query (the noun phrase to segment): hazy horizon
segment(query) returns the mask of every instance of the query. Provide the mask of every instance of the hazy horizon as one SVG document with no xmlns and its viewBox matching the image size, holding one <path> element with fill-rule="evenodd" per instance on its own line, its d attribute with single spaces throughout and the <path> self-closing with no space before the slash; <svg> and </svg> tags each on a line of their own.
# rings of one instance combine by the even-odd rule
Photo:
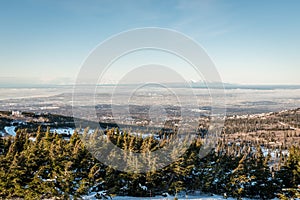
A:
<svg viewBox="0 0 300 200">
<path fill-rule="evenodd" d="M 1 82 L 0 80 L 0 88 L 35 88 L 43 87 L 41 88 L 61 87 L 68 86 L 72 87 L 80 84 L 77 84 L 75 82 L 65 83 L 49 83 L 27 82 L 20 83 L 10 82 Z M 286 83 L 281 84 L 275 83 L 263 83 L 259 84 L 253 83 L 252 84 L 246 83 L 240 83 L 220 82 L 210 82 L 211 85 L 215 84 L 221 87 L 224 86 L 224 88 L 237 87 L 245 87 L 250 86 L 254 88 L 257 86 L 258 87 L 272 87 L 276 88 L 277 87 L 281 88 L 288 87 L 286 88 L 293 87 L 300 87 L 300 83 L 298 84 L 290 84 Z M 186 82 L 166 82 L 165 84 L 172 86 L 180 86 L 180 84 L 184 84 L 188 83 L 192 87 L 206 87 L 206 83 L 202 81 L 191 81 L 193 80 Z M 135 83 L 115 83 L 111 82 L 113 83 L 104 83 L 96 84 L 96 87 L 97 86 L 101 86 L 101 85 L 105 86 L 126 85 L 133 85 L 140 84 L 139 82 Z M 82 85 L 95 85 L 95 84 L 89 83 L 85 83 L 87 84 L 81 84 Z M 219 85 L 222 84 L 224 85 Z"/>
</svg>

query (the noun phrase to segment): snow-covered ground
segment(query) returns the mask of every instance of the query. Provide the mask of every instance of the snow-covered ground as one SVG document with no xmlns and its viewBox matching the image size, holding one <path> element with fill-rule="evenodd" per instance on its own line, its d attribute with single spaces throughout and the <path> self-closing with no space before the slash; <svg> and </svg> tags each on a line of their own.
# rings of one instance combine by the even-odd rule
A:
<svg viewBox="0 0 300 200">
<path fill-rule="evenodd" d="M 51 131 L 50 132 L 54 133 L 55 132 L 59 134 L 68 134 L 72 135 L 74 133 L 75 129 L 73 128 L 53 128 L 49 130 Z M 11 136 L 16 136 L 16 126 L 6 126 L 3 131 L 0 131 L 0 135 L 4 136 L 6 134 L 13 135 Z M 87 132 L 90 134 L 91 134 L 96 130 L 92 130 L 92 129 Z"/>
<path fill-rule="evenodd" d="M 174 196 L 170 197 L 150 197 L 146 198 L 136 197 L 116 197 L 112 199 L 114 200 L 145 200 L 157 199 L 164 200 L 174 200 Z M 225 199 L 221 196 L 189 196 L 187 197 L 178 197 L 179 200 L 185 200 L 189 199 L 198 200 L 220 200 L 220 199 L 224 200 Z M 234 200 L 234 198 L 226 198 L 229 200 Z"/>
<path fill-rule="evenodd" d="M 7 126 L 5 127 L 4 128 L 5 132 L 10 135 L 15 136 L 16 135 L 15 128 L 17 127 L 13 126 Z"/>
<path fill-rule="evenodd" d="M 261 147 L 263 154 L 265 157 L 268 156 L 269 152 L 270 154 L 272 159 L 275 159 L 276 158 L 276 154 L 279 154 L 280 152 L 284 155 L 288 155 L 289 154 L 288 150 L 281 150 L 281 151 L 278 149 L 274 149 L 276 150 L 269 149 L 262 147 Z"/>
<path fill-rule="evenodd" d="M 223 200 L 225 199 L 221 196 L 188 196 L 186 197 L 178 197 L 179 200 L 186 200 L 190 199 L 197 200 Z M 168 200 L 174 200 L 174 196 L 170 197 L 152 197 L 147 198 L 135 197 L 116 197 L 112 199 L 114 200 L 144 200 L 142 199 L 149 200 L 153 199 Z M 229 200 L 234 200 L 234 198 L 226 198 Z"/>
<path fill-rule="evenodd" d="M 70 135 L 74 134 L 75 130 L 74 128 L 52 128 L 51 127 L 50 132 L 54 133 L 55 132 L 58 134 L 72 134 Z M 93 129 L 89 129 L 88 132 L 88 134 L 90 134 L 94 133 L 95 130 Z M 83 133 L 84 131 L 85 130 L 81 130 L 80 133 Z"/>
<path fill-rule="evenodd" d="M 113 197 L 112 200 L 174 200 L 174 196 L 166 197 L 159 196 L 155 197 L 129 197 L 125 196 L 121 197 L 117 196 L 118 197 Z M 226 199 L 221 196 L 213 195 L 215 196 L 194 196 L 182 197 L 178 197 L 178 200 L 222 200 Z M 82 199 L 89 200 L 96 200 L 96 198 L 95 197 L 91 197 L 87 196 Z M 228 197 L 227 200 L 236 200 L 236 198 L 234 198 Z M 242 199 L 245 200 L 249 200 L 251 199 L 245 198 Z"/>
<path fill-rule="evenodd" d="M 198 195 L 178 196 L 178 200 L 217 200 L 223 200 L 225 199 L 223 196 L 217 195 L 207 195 L 203 194 L 205 195 Z M 112 197 L 113 200 L 174 200 L 174 196 L 167 195 L 169 196 L 165 197 L 161 196 L 151 197 L 138 197 L 120 196 Z M 94 194 L 88 195 L 83 197 L 83 199 L 88 200 L 96 200 L 96 198 L 94 197 L 96 193 L 92 193 Z M 226 199 L 231 200 L 235 200 L 237 198 L 233 198 L 229 197 Z M 250 200 L 252 199 L 244 198 L 242 199 L 245 200 Z M 276 200 L 278 199 L 273 199 Z"/>
<path fill-rule="evenodd" d="M 135 132 L 130 132 L 129 134 L 133 136 L 140 136 L 144 139 L 148 137 L 149 137 L 153 136 L 155 140 L 156 139 L 159 139 L 159 135 L 155 134 L 144 133 L 142 134 Z"/>
<path fill-rule="evenodd" d="M 74 133 L 74 129 L 72 128 L 56 128 L 58 129 L 52 128 L 54 129 L 50 129 L 50 132 L 54 132 L 52 133 L 56 132 L 58 134 L 73 134 Z"/>
</svg>

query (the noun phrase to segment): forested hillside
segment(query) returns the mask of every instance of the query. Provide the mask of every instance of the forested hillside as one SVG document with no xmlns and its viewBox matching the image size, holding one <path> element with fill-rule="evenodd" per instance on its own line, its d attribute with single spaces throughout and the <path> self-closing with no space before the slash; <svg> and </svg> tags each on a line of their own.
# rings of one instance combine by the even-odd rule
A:
<svg viewBox="0 0 300 200">
<path fill-rule="evenodd" d="M 38 199 L 56 197 L 63 199 L 78 198 L 93 192 L 107 191 L 109 195 L 150 196 L 159 195 L 165 192 L 172 194 L 183 192 L 189 194 L 199 190 L 204 193 L 225 194 L 237 198 L 246 197 L 262 199 L 270 199 L 277 196 L 283 199 L 289 199 L 293 197 L 299 197 L 300 171 L 300 146 L 293 146 L 289 148 L 288 153 L 278 152 L 278 160 L 276 171 L 271 161 L 272 153 L 265 153 L 259 144 L 254 146 L 248 143 L 236 144 L 230 144 L 221 139 L 216 147 L 204 158 L 198 157 L 202 142 L 201 138 L 196 139 L 185 153 L 175 162 L 157 171 L 151 171 L 147 173 L 127 173 L 115 170 L 111 167 L 101 163 L 92 156 L 82 142 L 81 137 L 87 137 L 104 142 L 114 141 L 119 147 L 128 151 L 140 152 L 145 158 L 145 162 L 151 164 L 147 157 L 145 152 L 154 151 L 165 143 L 171 141 L 172 137 L 159 140 L 152 137 L 143 138 L 125 133 L 121 134 L 114 130 L 108 130 L 104 138 L 97 133 L 81 135 L 75 132 L 68 141 L 56 133 L 44 132 L 39 129 L 33 133 L 29 133 L 24 129 L 19 129 L 15 137 L 0 138 L 0 198 L 13 198 Z M 101 194 L 96 197 L 101 198 Z M 118 159 L 126 159 L 121 157 Z"/>
</svg>

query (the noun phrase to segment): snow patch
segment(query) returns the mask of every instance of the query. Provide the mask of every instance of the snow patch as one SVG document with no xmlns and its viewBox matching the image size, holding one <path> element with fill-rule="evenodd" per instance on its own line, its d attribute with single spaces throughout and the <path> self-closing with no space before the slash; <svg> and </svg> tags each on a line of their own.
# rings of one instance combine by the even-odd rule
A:
<svg viewBox="0 0 300 200">
<path fill-rule="evenodd" d="M 139 186 L 142 190 L 147 191 L 149 189 L 147 187 L 142 185 L 139 183 Z"/>
<path fill-rule="evenodd" d="M 72 128 L 54 128 L 49 130 L 51 131 L 49 132 L 54 132 L 52 133 L 56 132 L 58 134 L 73 134 L 74 133 L 74 129 Z"/>
<path fill-rule="evenodd" d="M 188 199 L 195 200 L 224 200 L 224 197 L 219 195 L 188 195 L 186 196 L 178 196 L 178 200 L 184 200 Z M 162 200 L 173 200 L 175 196 L 171 196 L 169 195 L 166 197 L 161 196 L 151 197 L 138 197 L 120 196 L 116 196 L 111 199 L 115 200 L 153 200 L 157 199 Z M 94 192 L 82 197 L 83 199 L 90 200 L 96 200 L 95 196 L 97 193 L 95 192 Z M 228 197 L 227 199 L 230 200 L 235 200 L 235 198 Z M 252 199 L 244 198 L 242 199 L 245 200 L 250 200 Z M 97 192 L 100 194 L 106 194 L 102 192 L 101 192 Z M 109 200 L 109 197 L 108 198 Z"/>
<path fill-rule="evenodd" d="M 15 136 L 16 136 L 15 128 L 17 127 L 13 126 L 7 126 L 5 127 L 4 128 L 5 132 L 10 135 Z"/>
</svg>

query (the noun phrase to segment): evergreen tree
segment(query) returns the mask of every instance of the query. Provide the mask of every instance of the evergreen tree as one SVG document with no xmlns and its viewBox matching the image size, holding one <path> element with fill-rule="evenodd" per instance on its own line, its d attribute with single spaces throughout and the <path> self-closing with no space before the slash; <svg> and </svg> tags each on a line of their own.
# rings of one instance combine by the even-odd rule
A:
<svg viewBox="0 0 300 200">
<path fill-rule="evenodd" d="M 299 186 L 300 184 L 300 147 L 292 146 L 289 150 L 289 154 L 287 158 L 287 159 L 281 168 L 279 172 L 276 173 L 276 179 L 278 179 L 281 183 L 282 192 L 281 190 L 280 192 L 281 196 L 280 194 L 281 199 L 296 198 L 300 198 Z"/>
</svg>

